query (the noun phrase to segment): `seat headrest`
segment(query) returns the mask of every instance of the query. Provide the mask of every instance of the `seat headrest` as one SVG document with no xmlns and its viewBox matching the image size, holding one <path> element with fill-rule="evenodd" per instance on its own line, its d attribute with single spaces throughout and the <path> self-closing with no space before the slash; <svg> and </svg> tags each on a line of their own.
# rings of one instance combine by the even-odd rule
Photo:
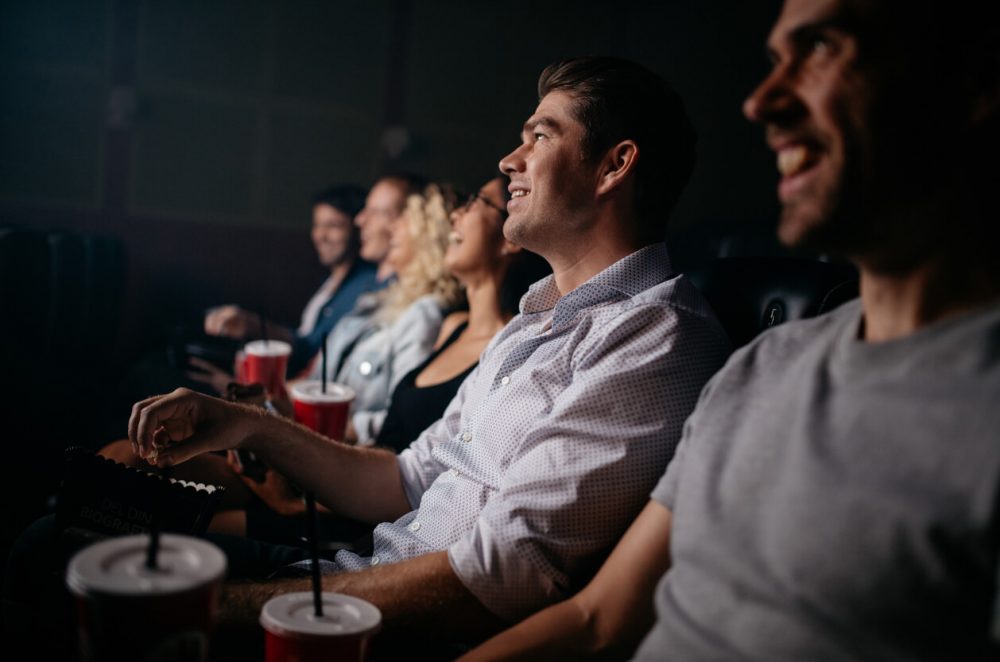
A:
<svg viewBox="0 0 1000 662">
<path fill-rule="evenodd" d="M 745 344 L 762 331 L 785 321 L 807 318 L 827 312 L 858 295 L 858 279 L 856 270 L 850 266 L 800 258 L 770 257 L 732 257 L 715 259 L 703 273 L 691 275 L 693 280 L 708 300 L 735 347 Z"/>
</svg>

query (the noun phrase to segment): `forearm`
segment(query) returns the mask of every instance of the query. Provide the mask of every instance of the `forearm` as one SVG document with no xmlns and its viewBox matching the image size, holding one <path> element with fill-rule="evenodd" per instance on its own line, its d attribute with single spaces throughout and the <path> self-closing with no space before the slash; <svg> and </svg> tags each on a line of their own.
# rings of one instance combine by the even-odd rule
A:
<svg viewBox="0 0 1000 662">
<path fill-rule="evenodd" d="M 542 611 L 494 638 L 462 658 L 463 662 L 479 660 L 515 660 L 558 659 L 574 655 L 610 659 L 628 659 L 654 621 L 653 595 L 656 584 L 670 566 L 669 541 L 672 516 L 667 509 L 652 500 L 631 526 L 592 581 L 577 596 Z"/>
<path fill-rule="evenodd" d="M 324 590 L 352 595 L 367 600 L 379 608 L 383 617 L 383 637 L 406 634 L 441 641 L 470 643 L 480 640 L 502 628 L 505 624 L 482 605 L 459 580 L 450 566 L 446 552 L 442 551 L 400 562 L 356 572 L 347 572 L 323 577 Z M 226 584 L 222 601 L 223 609 L 221 621 L 230 628 L 250 628 L 256 623 L 261 607 L 270 598 L 287 592 L 312 590 L 309 578 L 249 583 Z"/>
<path fill-rule="evenodd" d="M 550 607 L 493 638 L 461 658 L 459 662 L 472 662 L 514 660 L 547 660 L 560 659 L 569 656 L 580 657 L 585 655 L 589 658 L 597 653 L 599 639 L 595 632 L 595 619 L 576 601 L 571 599 Z"/>
<path fill-rule="evenodd" d="M 377 449 L 358 448 L 332 441 L 302 426 L 280 418 L 267 416 L 247 436 L 240 446 L 252 451 L 267 464 L 286 476 L 302 490 L 313 492 L 319 501 L 335 512 L 357 519 L 371 522 L 392 521 L 410 511 L 411 507 L 402 487 L 402 482 L 395 454 Z"/>
</svg>

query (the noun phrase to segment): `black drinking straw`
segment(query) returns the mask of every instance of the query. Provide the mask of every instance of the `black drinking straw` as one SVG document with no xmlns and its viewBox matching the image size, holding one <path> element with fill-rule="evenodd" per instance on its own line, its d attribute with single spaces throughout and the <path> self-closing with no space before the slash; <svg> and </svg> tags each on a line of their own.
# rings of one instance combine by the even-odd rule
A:
<svg viewBox="0 0 1000 662">
<path fill-rule="evenodd" d="M 266 327 L 266 321 L 264 317 L 260 312 L 257 315 L 261 333 L 262 339 L 264 341 L 265 345 L 268 344 L 269 340 Z"/>
<path fill-rule="evenodd" d="M 323 617 L 322 592 L 319 563 L 319 551 L 316 508 L 314 495 L 307 491 L 304 495 L 306 505 L 307 531 L 307 538 L 309 543 L 311 559 L 312 583 L 315 617 Z"/>
<path fill-rule="evenodd" d="M 152 521 L 149 532 L 150 536 L 145 564 L 145 567 L 150 570 L 157 570 L 157 558 L 160 546 L 160 537 L 159 514 Z M 169 468 L 164 468 L 160 473 L 163 480 L 169 481 Z"/>
<path fill-rule="evenodd" d="M 327 362 L 328 358 L 327 351 L 327 336 L 323 337 L 321 352 L 321 383 L 322 393 L 327 393 Z"/>
<path fill-rule="evenodd" d="M 150 536 L 145 564 L 145 567 L 150 570 L 155 570 L 157 567 L 157 557 L 159 549 L 159 539 L 160 535 L 159 528 L 155 523 L 151 525 L 149 534 Z"/>
</svg>

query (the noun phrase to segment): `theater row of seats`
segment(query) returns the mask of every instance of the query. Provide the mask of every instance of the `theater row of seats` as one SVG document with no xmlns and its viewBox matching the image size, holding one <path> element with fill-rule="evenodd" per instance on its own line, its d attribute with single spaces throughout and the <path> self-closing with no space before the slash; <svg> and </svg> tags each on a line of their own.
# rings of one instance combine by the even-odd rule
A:
<svg viewBox="0 0 1000 662">
<path fill-rule="evenodd" d="M 0 369 L 2 389 L 0 400 L 0 430 L 6 470 L 0 478 L 5 503 L 17 506 L 5 508 L 4 537 L 23 523 L 19 520 L 40 508 L 40 502 L 59 481 L 62 447 L 93 443 L 102 428 L 107 393 L 114 388 L 115 378 L 111 371 L 125 282 L 125 253 L 117 239 L 76 233 L 0 228 Z"/>
</svg>

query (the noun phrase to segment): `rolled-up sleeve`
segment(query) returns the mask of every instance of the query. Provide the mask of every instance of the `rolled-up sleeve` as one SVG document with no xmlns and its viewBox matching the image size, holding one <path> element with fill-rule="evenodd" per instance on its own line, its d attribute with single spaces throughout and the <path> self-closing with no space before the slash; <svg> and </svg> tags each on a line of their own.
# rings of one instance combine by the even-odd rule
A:
<svg viewBox="0 0 1000 662">
<path fill-rule="evenodd" d="M 441 418 L 424 431 L 411 445 L 400 453 L 397 458 L 404 490 L 413 509 L 418 508 L 423 494 L 441 473 L 447 469 L 446 465 L 434 456 L 433 450 L 436 444 L 441 443 L 457 434 L 460 428 L 461 414 L 465 401 L 468 385 L 477 377 L 479 370 L 478 365 L 461 384 L 456 395 L 449 404 Z"/>
<path fill-rule="evenodd" d="M 567 597 L 589 579 L 639 511 L 674 452 L 685 419 L 693 407 L 703 384 L 720 362 L 718 333 L 701 318 L 660 306 L 638 306 L 609 321 L 592 345 L 578 348 L 569 385 L 554 398 L 550 410 L 532 423 L 495 494 L 490 497 L 471 530 L 448 549 L 450 561 L 458 577 L 487 608 L 508 621 L 515 621 L 548 604 Z"/>
</svg>

